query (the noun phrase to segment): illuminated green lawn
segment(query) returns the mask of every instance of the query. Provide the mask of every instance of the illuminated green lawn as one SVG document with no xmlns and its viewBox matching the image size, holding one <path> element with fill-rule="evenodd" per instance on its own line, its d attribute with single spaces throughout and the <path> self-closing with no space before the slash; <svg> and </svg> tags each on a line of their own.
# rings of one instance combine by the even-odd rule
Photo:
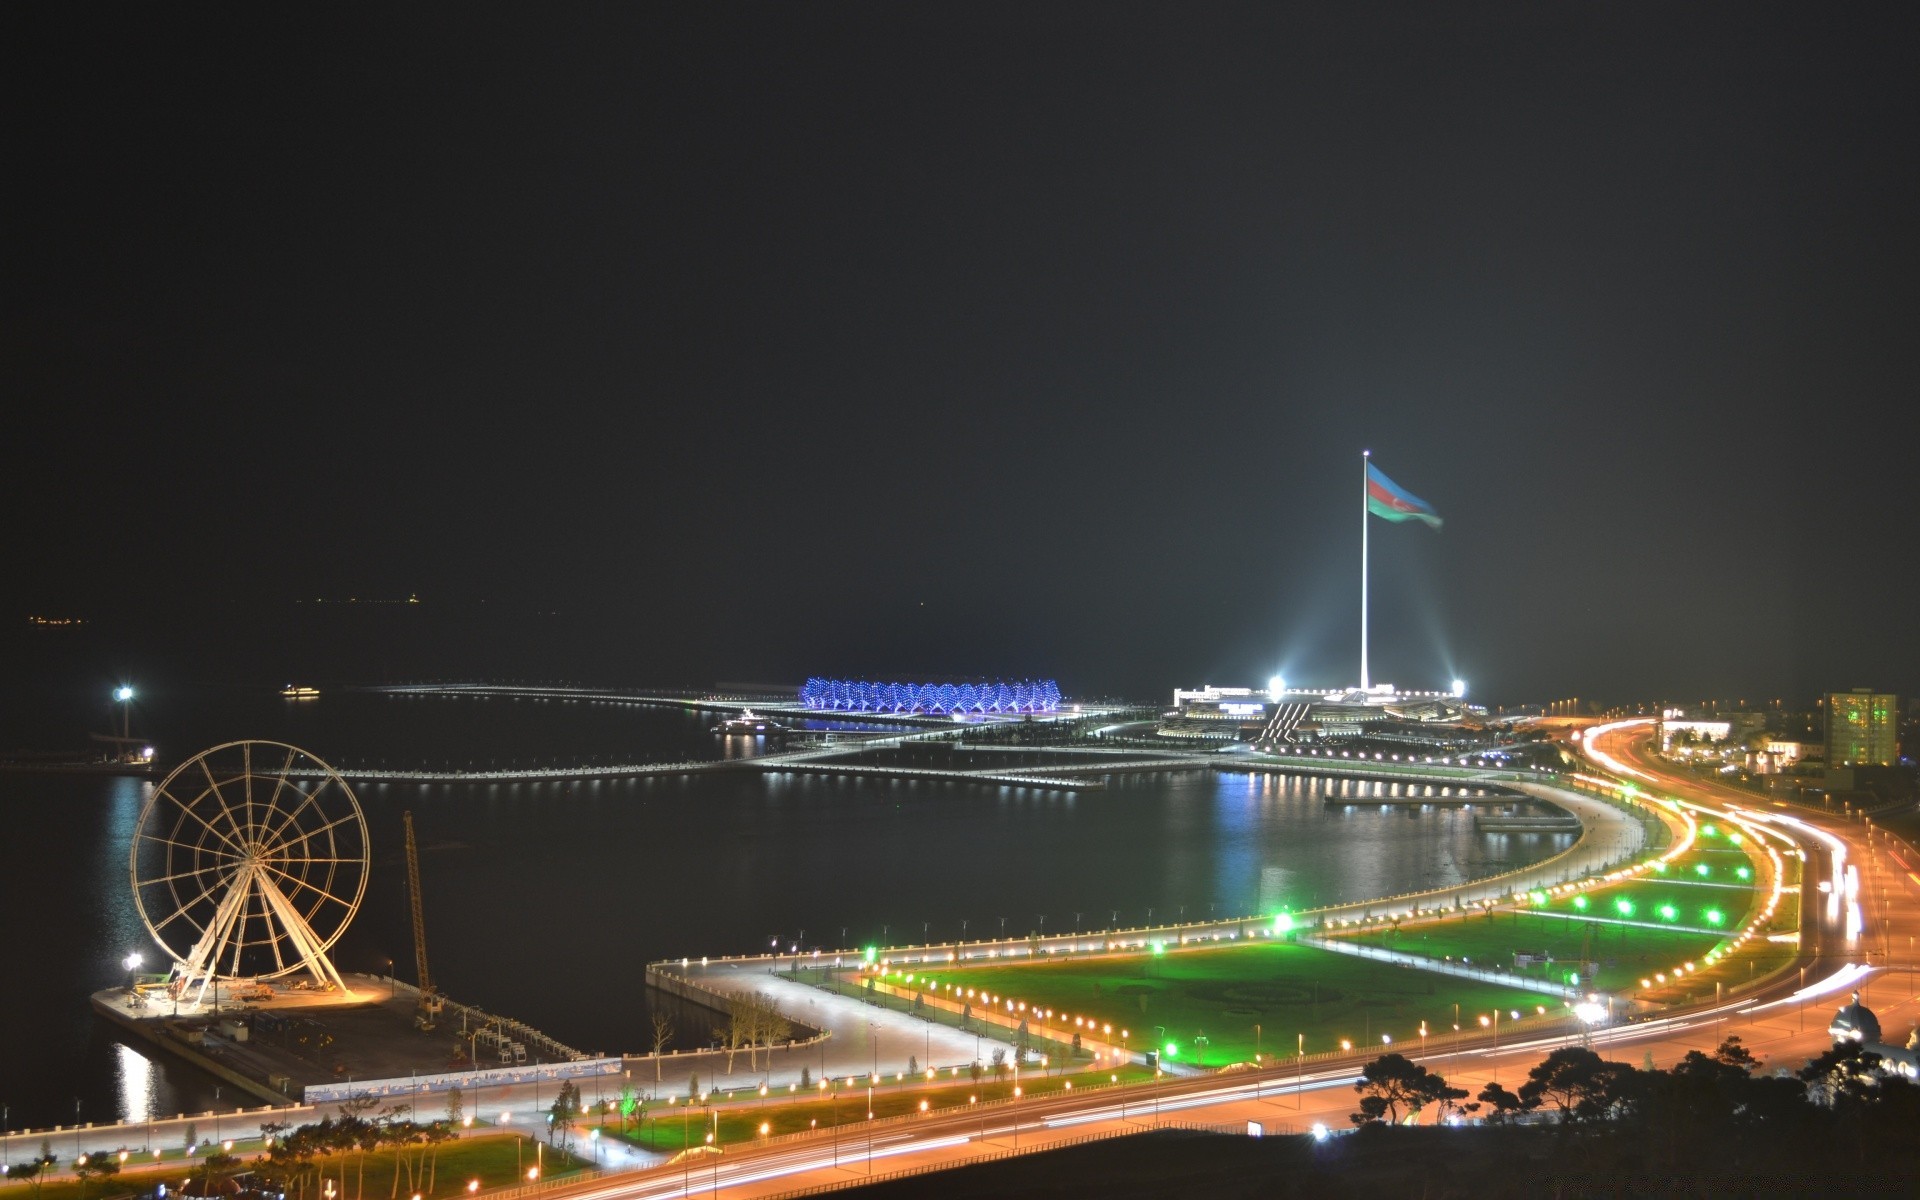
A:
<svg viewBox="0 0 1920 1200">
<path fill-rule="evenodd" d="M 1639 979 L 1680 962 L 1701 958 L 1720 941 L 1719 936 L 1497 911 L 1489 917 L 1482 914 L 1411 926 L 1397 931 L 1381 928 L 1347 936 L 1347 940 L 1439 960 L 1470 961 L 1473 965 L 1513 972 L 1550 983 L 1564 983 L 1582 960 L 1598 963 L 1598 975 L 1581 983 L 1606 990 L 1633 987 Z M 1551 957 L 1552 961 L 1516 967 L 1515 954 Z"/>
<path fill-rule="evenodd" d="M 1302 1034 L 1308 1054 L 1338 1049 L 1343 1038 L 1356 1046 L 1379 1045 L 1384 1034 L 1400 1045 L 1417 1044 L 1422 1020 L 1433 1033 L 1452 1030 L 1456 1002 L 1465 1024 L 1473 1014 L 1498 1008 L 1532 1014 L 1542 1005 L 1550 1016 L 1564 1014 L 1564 1002 L 1556 992 L 1533 992 L 1458 979 L 1286 942 L 1257 942 L 1216 949 L 1011 966 L 954 968 L 930 973 L 938 988 L 974 989 L 977 1012 L 987 1009 L 982 992 L 1065 1015 L 1069 1030 L 1076 1015 L 1130 1034 L 1133 1049 L 1172 1042 L 1174 1059 L 1212 1067 L 1253 1059 L 1259 1025 L 1259 1047 L 1266 1055 L 1293 1056 Z"/>
<path fill-rule="evenodd" d="M 1684 855 L 1630 880 L 1569 894 L 1535 893 L 1535 910 L 1580 916 L 1670 924 L 1700 930 L 1737 931 L 1751 908 L 1759 872 L 1745 848 L 1720 832 L 1705 834 L 1706 825 L 1696 845 Z"/>
<path fill-rule="evenodd" d="M 869 1095 L 866 1075 L 850 1086 L 844 1076 L 834 1080 L 830 1090 L 816 1087 L 807 1093 L 778 1088 L 765 1098 L 709 1106 L 688 1105 L 682 1096 L 675 1104 L 650 1107 L 642 1118 L 622 1131 L 617 1122 L 604 1126 L 604 1135 L 659 1151 L 672 1152 L 705 1144 L 707 1133 L 715 1130 L 722 1147 L 758 1138 L 764 1124 L 767 1136 L 862 1123 L 867 1119 Z M 990 1069 L 977 1082 L 966 1071 L 938 1073 L 933 1082 L 910 1076 L 899 1082 L 889 1073 L 871 1093 L 874 1117 L 883 1118 L 920 1112 L 923 1101 L 932 1112 L 1011 1098 L 1014 1084 L 1010 1070 L 996 1078 Z M 1022 1070 L 1019 1083 L 1023 1096 L 1036 1096 L 1116 1082 L 1140 1082 L 1153 1076 L 1140 1066 L 1056 1074 L 1049 1069 Z"/>
</svg>

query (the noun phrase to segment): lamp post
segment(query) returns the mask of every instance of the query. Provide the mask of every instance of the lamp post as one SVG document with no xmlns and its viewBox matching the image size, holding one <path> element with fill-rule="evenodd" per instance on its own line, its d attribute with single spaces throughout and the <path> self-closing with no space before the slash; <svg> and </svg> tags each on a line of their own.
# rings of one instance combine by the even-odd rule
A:
<svg viewBox="0 0 1920 1200">
<path fill-rule="evenodd" d="M 1013 1132 L 1013 1146 L 1016 1151 L 1018 1146 L 1019 1112 L 1018 1102 L 1021 1092 L 1019 1081 L 1019 1071 L 1020 1063 L 1018 1051 L 1013 1058 L 1013 1077 L 1012 1110 L 1014 1119 Z"/>
<path fill-rule="evenodd" d="M 130 686 L 122 684 L 113 691 L 113 699 L 122 706 L 122 755 L 126 754 L 124 747 L 130 740 L 130 704 L 135 694 L 134 689 Z"/>
<path fill-rule="evenodd" d="M 1486 1027 L 1491 1024 L 1493 1035 L 1493 1082 L 1498 1084 L 1498 1030 L 1499 1010 L 1495 1009 L 1492 1014 L 1491 1023 L 1486 1015 L 1479 1018 L 1481 1026 Z"/>
</svg>

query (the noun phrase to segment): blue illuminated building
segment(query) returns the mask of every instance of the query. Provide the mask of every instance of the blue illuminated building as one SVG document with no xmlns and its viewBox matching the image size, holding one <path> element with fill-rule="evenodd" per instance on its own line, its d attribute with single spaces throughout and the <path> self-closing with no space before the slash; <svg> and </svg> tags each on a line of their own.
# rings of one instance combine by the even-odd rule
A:
<svg viewBox="0 0 1920 1200">
<path fill-rule="evenodd" d="M 1061 701 L 1060 689 L 1054 680 L 973 683 L 896 683 L 808 678 L 799 695 L 805 707 L 825 711 L 924 713 L 971 715 L 1049 713 L 1057 711 Z"/>
</svg>

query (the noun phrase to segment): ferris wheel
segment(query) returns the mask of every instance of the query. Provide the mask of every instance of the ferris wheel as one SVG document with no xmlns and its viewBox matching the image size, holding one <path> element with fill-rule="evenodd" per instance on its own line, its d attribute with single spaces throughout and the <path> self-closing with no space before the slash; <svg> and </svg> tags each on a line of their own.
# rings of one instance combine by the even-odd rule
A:
<svg viewBox="0 0 1920 1200">
<path fill-rule="evenodd" d="M 238 741 L 209 748 L 180 765 L 152 792 L 140 815 L 130 854 L 130 875 L 136 905 L 150 934 L 175 965 L 177 995 L 193 990 L 198 1001 L 215 978 L 275 979 L 304 969 L 316 985 L 347 988 L 327 954 L 358 910 L 368 881 L 369 847 L 365 819 L 355 795 L 337 771 L 304 749 L 273 741 Z"/>
</svg>

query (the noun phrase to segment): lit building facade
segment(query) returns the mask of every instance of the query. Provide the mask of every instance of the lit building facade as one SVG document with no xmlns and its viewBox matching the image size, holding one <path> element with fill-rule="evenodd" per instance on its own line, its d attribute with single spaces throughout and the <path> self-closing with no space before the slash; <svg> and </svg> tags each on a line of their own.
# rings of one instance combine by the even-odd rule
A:
<svg viewBox="0 0 1920 1200">
<path fill-rule="evenodd" d="M 1830 767 L 1865 765 L 1892 765 L 1897 762 L 1898 701 L 1896 695 L 1873 692 L 1869 689 L 1856 689 L 1846 693 L 1832 693 L 1826 696 L 1827 760 Z"/>
</svg>

